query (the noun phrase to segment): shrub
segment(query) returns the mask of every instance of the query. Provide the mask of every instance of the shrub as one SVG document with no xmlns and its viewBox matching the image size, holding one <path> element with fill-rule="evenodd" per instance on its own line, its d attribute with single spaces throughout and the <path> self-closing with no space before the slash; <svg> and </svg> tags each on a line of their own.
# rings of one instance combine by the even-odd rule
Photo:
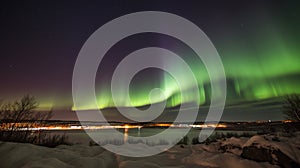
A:
<svg viewBox="0 0 300 168">
<path fill-rule="evenodd" d="M 188 145 L 188 142 L 189 140 L 187 136 L 185 136 L 176 144 L 181 145 Z"/>
<path fill-rule="evenodd" d="M 300 95 L 294 94 L 293 95 L 287 96 L 285 99 L 285 101 L 283 107 L 284 111 L 283 112 L 286 118 L 286 119 L 294 121 L 300 121 Z"/>
<path fill-rule="evenodd" d="M 192 140 L 192 144 L 194 145 L 198 144 L 202 144 L 199 142 L 199 138 L 198 137 L 194 137 Z"/>
<path fill-rule="evenodd" d="M 60 144 L 66 144 L 66 135 L 60 136 L 62 135 L 51 136 L 45 132 L 40 130 L 35 130 L 29 129 L 39 126 L 46 126 L 46 121 L 52 117 L 52 111 L 43 112 L 37 111 L 38 104 L 34 97 L 27 95 L 22 98 L 12 103 L 11 102 L 7 103 L 1 104 L 0 109 L 0 121 L 1 125 L 0 136 L 0 141 L 9 141 L 14 142 L 29 143 L 46 146 L 53 147 Z"/>
</svg>

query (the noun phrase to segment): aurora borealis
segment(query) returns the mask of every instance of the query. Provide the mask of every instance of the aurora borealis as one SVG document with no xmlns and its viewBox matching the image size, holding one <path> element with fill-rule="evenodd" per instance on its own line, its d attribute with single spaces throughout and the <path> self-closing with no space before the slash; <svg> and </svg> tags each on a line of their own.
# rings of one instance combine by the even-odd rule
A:
<svg viewBox="0 0 300 168">
<path fill-rule="evenodd" d="M 260 39 L 260 33 L 256 33 L 247 40 L 240 43 L 233 41 L 231 47 L 235 48 L 227 52 L 227 48 L 220 52 L 223 62 L 227 79 L 228 90 L 227 103 L 233 103 L 236 101 L 254 101 L 271 98 L 278 97 L 300 92 L 299 83 L 299 79 L 300 65 L 299 67 L 300 58 L 297 54 L 299 49 L 290 41 L 282 37 L 279 32 L 275 34 L 266 30 L 264 33 L 264 39 Z M 154 72 L 160 75 L 154 83 L 151 78 L 149 81 L 142 76 L 144 72 L 137 76 L 135 83 L 133 80 L 133 89 L 131 97 L 131 102 L 122 104 L 125 106 L 130 106 L 130 103 L 134 106 L 141 106 L 150 104 L 149 97 L 150 90 L 156 87 L 162 88 L 165 92 L 168 98 L 167 104 L 169 107 L 176 106 L 183 103 L 187 103 L 194 99 L 184 98 L 182 103 L 179 91 L 179 89 L 175 81 L 171 76 L 164 72 Z M 164 41 L 160 45 L 177 51 L 179 55 L 183 56 L 192 68 L 194 74 L 197 78 L 199 85 L 199 92 L 201 96 L 200 104 L 204 104 L 210 97 L 209 79 L 204 66 L 196 57 L 193 52 L 188 52 L 184 47 L 179 44 L 174 44 L 170 48 L 170 44 L 175 43 L 172 39 L 163 39 L 161 36 L 159 40 Z M 101 93 L 98 100 L 101 108 L 110 107 L 114 106 L 113 102 L 109 93 L 105 93 L 105 90 L 110 90 L 108 87 L 97 92 Z M 270 42 L 260 43 L 262 40 Z M 188 92 L 188 85 L 185 90 Z M 265 28 L 265 24 L 260 29 Z M 183 79 L 186 74 L 182 74 Z M 180 67 L 177 72 L 180 73 Z M 158 99 L 156 102 L 162 101 Z M 122 97 L 122 92 L 119 96 Z M 290 43 L 293 45 L 286 45 Z M 167 62 L 164 64 L 171 64 Z"/>
<path fill-rule="evenodd" d="M 227 98 L 226 103 L 228 107 L 232 105 L 275 100 L 286 95 L 300 92 L 300 40 L 300 14 L 298 1 L 268 1 L 242 2 L 238 1 L 216 2 L 212 1 L 170 2 L 163 2 L 155 1 L 144 3 L 125 2 L 117 0 L 112 2 L 95 2 L 85 3 L 81 2 L 51 1 L 43 3 L 35 1 L 24 1 L 19 3 L 7 2 L 0 5 L 0 16 L 2 23 L 0 34 L 1 45 L 0 50 L 1 57 L 0 68 L 1 77 L 0 98 L 6 100 L 15 99 L 25 94 L 31 94 L 39 100 L 41 109 L 59 109 L 61 114 L 72 109 L 83 110 L 111 108 L 115 106 L 110 93 L 110 81 L 114 69 L 126 55 L 138 49 L 150 46 L 161 47 L 171 50 L 179 55 L 188 63 L 197 79 L 199 88 L 200 100 L 194 100 L 188 81 L 183 84 L 185 92 L 191 95 L 182 98 L 175 80 L 167 73 L 157 69 L 145 69 L 136 75 L 130 86 L 130 100 L 126 100 L 124 93 L 120 90 L 117 104 L 123 107 L 138 106 L 146 106 L 152 103 L 158 103 L 165 100 L 160 95 L 149 98 L 149 92 L 154 88 L 160 88 L 165 92 L 168 109 L 175 108 L 181 104 L 197 101 L 203 108 L 210 104 L 210 82 L 205 67 L 192 50 L 182 42 L 169 36 L 152 33 L 139 34 L 123 39 L 109 50 L 99 67 L 96 80 L 96 93 L 99 107 L 93 107 L 88 104 L 81 107 L 73 107 L 71 91 L 72 83 L 72 73 L 75 61 L 79 51 L 86 40 L 93 32 L 108 21 L 128 13 L 147 10 L 165 11 L 179 15 L 192 21 L 204 31 L 215 46 L 223 62 L 225 70 L 227 85 Z M 164 65 L 177 67 L 171 62 L 160 61 Z M 185 75 L 178 66 L 177 71 L 185 80 Z M 240 114 L 244 115 L 243 109 L 244 105 L 240 110 Z M 67 113 L 61 116 L 69 118 Z"/>
</svg>

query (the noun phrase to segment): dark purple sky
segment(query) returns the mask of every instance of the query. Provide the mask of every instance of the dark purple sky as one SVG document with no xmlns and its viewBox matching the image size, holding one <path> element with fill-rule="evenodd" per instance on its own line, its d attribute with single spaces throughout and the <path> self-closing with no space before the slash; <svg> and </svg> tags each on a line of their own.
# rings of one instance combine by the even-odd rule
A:
<svg viewBox="0 0 300 168">
<path fill-rule="evenodd" d="M 58 0 L 40 1 L 25 0 L 21 1 L 0 1 L 0 18 L 1 22 L 0 35 L 0 53 L 1 57 L 0 66 L 0 74 L 1 78 L 0 89 L 0 99 L 12 100 L 26 94 L 34 95 L 39 101 L 42 107 L 53 107 L 59 111 L 56 118 L 70 118 L 69 112 L 62 111 L 69 111 L 72 106 L 72 97 L 71 93 L 72 81 L 72 74 L 76 58 L 83 44 L 92 33 L 107 22 L 113 19 L 129 13 L 147 10 L 163 11 L 173 13 L 186 18 L 198 25 L 210 38 L 214 43 L 222 58 L 226 60 L 236 59 L 234 55 L 225 57 L 222 57 L 222 52 L 226 53 L 228 46 L 226 42 L 226 37 L 234 37 L 238 42 L 248 38 L 251 39 L 251 32 L 256 31 L 254 27 L 259 24 L 263 24 L 259 17 L 266 13 L 287 33 L 283 36 L 291 43 L 296 46 L 292 33 L 299 31 L 299 20 L 297 21 L 299 17 L 299 1 L 208 1 L 127 1 L 116 0 L 110 1 L 76 1 Z M 123 46 L 112 52 L 124 54 L 132 50 L 149 45 L 165 45 L 161 43 L 169 40 L 156 40 L 160 38 L 150 37 L 141 43 L 140 40 L 131 40 L 129 44 Z M 110 65 L 117 64 L 111 56 L 105 60 L 112 63 Z M 245 52 L 252 51 L 254 48 L 249 45 Z M 240 31 L 243 29 L 250 25 L 248 31 Z M 298 32 L 294 37 L 300 37 Z M 295 53 L 300 53 L 298 49 Z M 295 77 L 299 76 L 297 72 Z"/>
</svg>

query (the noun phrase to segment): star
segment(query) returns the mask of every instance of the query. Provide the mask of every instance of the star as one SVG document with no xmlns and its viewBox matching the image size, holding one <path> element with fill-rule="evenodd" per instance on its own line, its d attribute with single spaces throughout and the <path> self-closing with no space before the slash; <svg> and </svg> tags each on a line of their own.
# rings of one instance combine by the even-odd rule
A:
<svg viewBox="0 0 300 168">
<path fill-rule="evenodd" d="M 244 28 L 244 23 L 241 23 L 240 26 L 242 28 Z"/>
</svg>

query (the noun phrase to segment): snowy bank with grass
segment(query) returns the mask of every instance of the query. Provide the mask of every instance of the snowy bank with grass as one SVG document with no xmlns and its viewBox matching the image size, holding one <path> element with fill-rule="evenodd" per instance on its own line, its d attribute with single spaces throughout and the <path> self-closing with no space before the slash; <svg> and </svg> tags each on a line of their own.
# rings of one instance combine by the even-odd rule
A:
<svg viewBox="0 0 300 168">
<path fill-rule="evenodd" d="M 272 167 L 288 167 L 295 168 L 300 167 L 300 133 L 290 137 L 270 135 L 258 135 L 248 138 L 243 137 L 237 138 L 225 138 L 208 144 L 186 145 L 176 145 L 172 148 L 160 154 L 149 157 L 136 158 L 120 156 L 105 150 L 99 146 L 75 145 L 60 145 L 54 148 L 50 148 L 46 147 L 29 144 L 5 142 L 0 142 L 0 161 L 1 167 L 5 168 L 12 167 L 16 168 L 20 167 L 29 168 L 58 168 L 85 167 L 90 168 L 94 167 L 109 168 L 117 167 L 122 168 L 133 168 L 137 167 L 150 168 L 176 168 L 211 167 L 238 168 L 242 167 L 246 168 L 251 167 L 259 168 Z M 136 144 L 137 149 L 146 144 Z"/>
</svg>

